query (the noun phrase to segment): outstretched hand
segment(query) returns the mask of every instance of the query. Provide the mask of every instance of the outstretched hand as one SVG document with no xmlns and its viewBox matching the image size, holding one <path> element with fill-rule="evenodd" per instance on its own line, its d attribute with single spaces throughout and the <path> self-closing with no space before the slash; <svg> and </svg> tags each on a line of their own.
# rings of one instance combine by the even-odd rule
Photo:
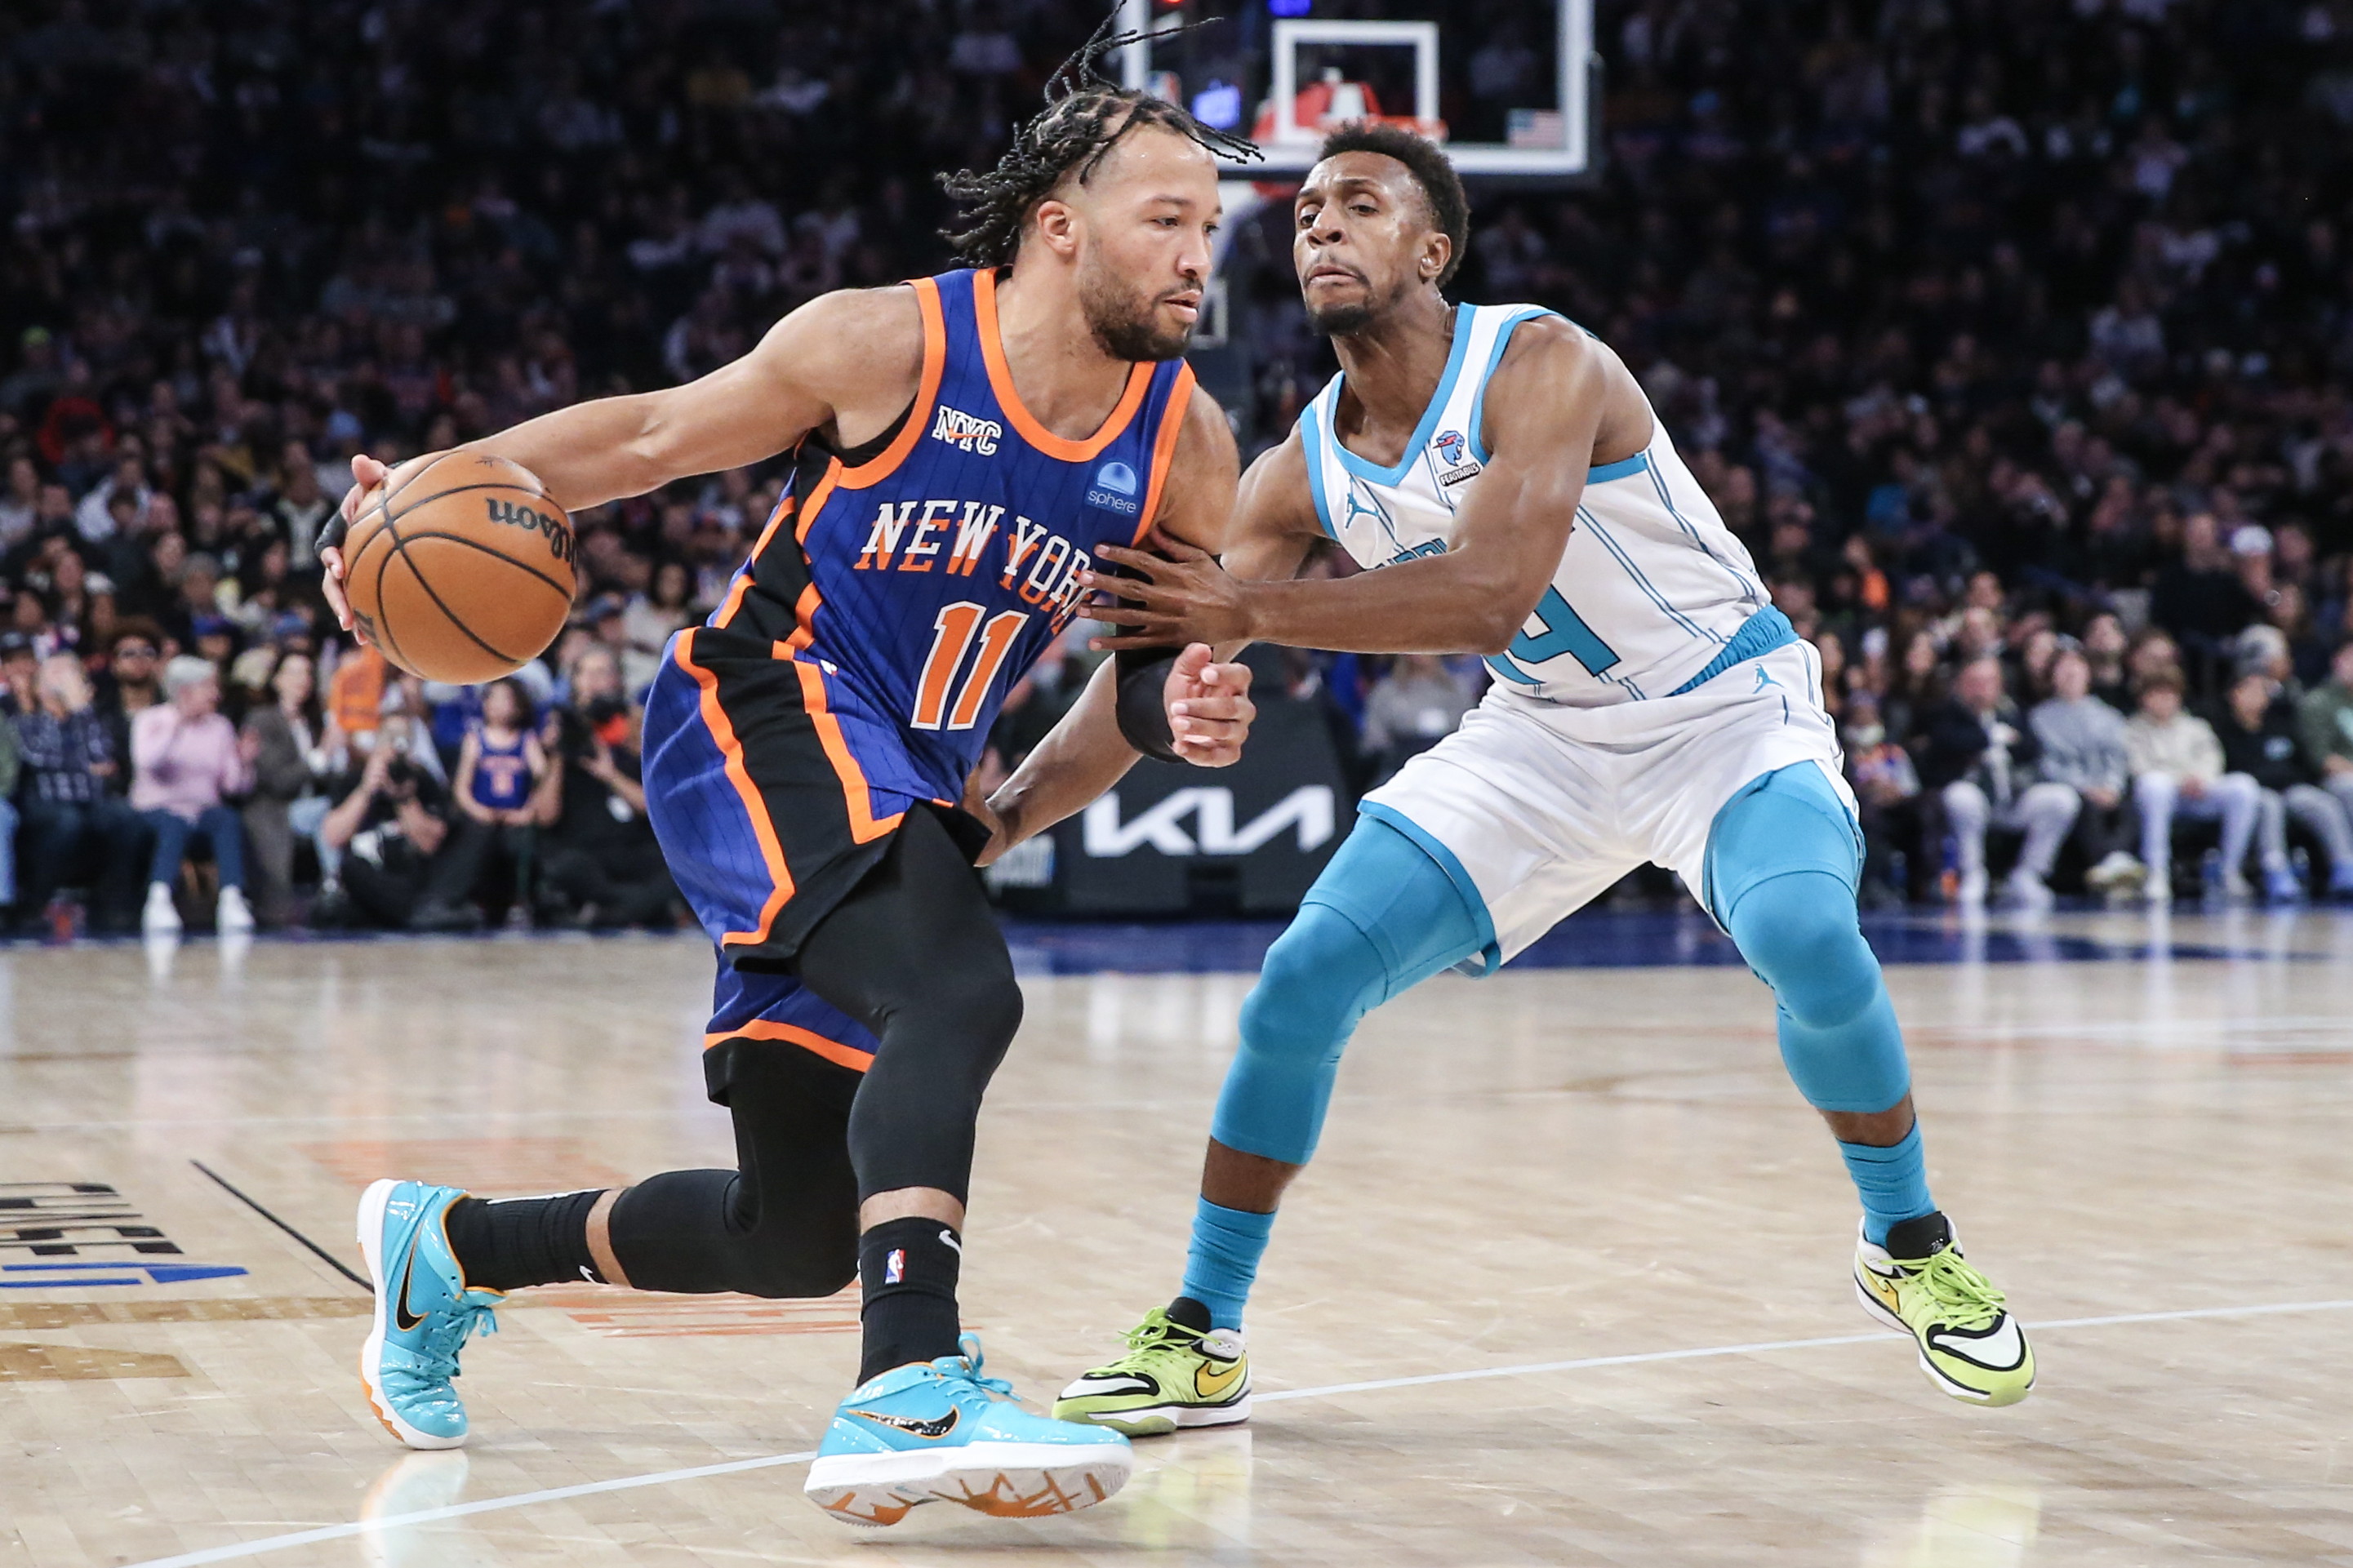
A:
<svg viewBox="0 0 2353 1568">
<path fill-rule="evenodd" d="M 356 628 L 343 584 L 346 570 L 342 546 L 364 497 L 383 483 L 390 471 L 384 463 L 365 455 L 355 455 L 351 465 L 354 481 L 335 513 L 322 531 L 316 551 L 322 565 L 322 590 L 343 631 L 353 632 L 363 645 L 368 640 L 364 632 Z"/>
<path fill-rule="evenodd" d="M 1152 552 L 1106 545 L 1097 552 L 1105 560 L 1140 574 L 1140 577 L 1116 577 L 1092 572 L 1081 574 L 1081 584 L 1099 595 L 1084 611 L 1091 616 L 1124 628 L 1118 636 L 1091 639 L 1091 648 L 1103 649 L 1164 647 L 1179 643 L 1232 644 L 1252 640 L 1243 584 L 1225 571 L 1215 556 L 1182 541 L 1155 533 Z"/>
<path fill-rule="evenodd" d="M 1208 644 L 1198 641 L 1184 648 L 1176 659 L 1163 690 L 1175 748 L 1181 759 L 1198 767 L 1225 767 L 1239 760 L 1256 710 L 1249 694 L 1251 670 L 1239 663 L 1219 664 Z"/>
<path fill-rule="evenodd" d="M 365 627 L 355 623 L 344 587 L 346 564 L 343 548 L 348 531 L 366 497 L 399 471 L 364 453 L 352 458 L 353 483 L 335 512 L 322 530 L 316 550 L 322 567 L 322 590 L 340 626 L 364 646 L 372 641 Z M 430 452 L 399 465 L 404 469 L 443 454 Z"/>
</svg>

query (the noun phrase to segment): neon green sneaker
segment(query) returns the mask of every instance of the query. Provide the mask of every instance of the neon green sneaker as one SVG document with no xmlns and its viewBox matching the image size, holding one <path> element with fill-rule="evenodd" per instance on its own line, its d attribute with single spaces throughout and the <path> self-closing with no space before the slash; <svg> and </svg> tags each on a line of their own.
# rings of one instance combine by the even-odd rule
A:
<svg viewBox="0 0 2353 1568">
<path fill-rule="evenodd" d="M 1130 1352 L 1116 1361 L 1085 1373 L 1065 1389 L 1051 1410 L 1056 1420 L 1090 1423 L 1110 1427 L 1133 1437 L 1165 1435 L 1181 1428 L 1236 1425 L 1247 1419 L 1250 1405 L 1249 1363 L 1240 1330 L 1198 1331 L 1172 1320 L 1166 1310 L 1155 1308 L 1125 1337 Z"/>
<path fill-rule="evenodd" d="M 1947 1218 L 1933 1214 L 1894 1226 L 1883 1248 L 1859 1237 L 1854 1271 L 1858 1298 L 1873 1316 L 1915 1339 L 1921 1366 L 1942 1391 L 1958 1399 L 1990 1406 L 2010 1405 L 2025 1398 L 2036 1379 L 2033 1357 L 2024 1331 L 2007 1309 L 2004 1295 L 1963 1258 Z"/>
</svg>

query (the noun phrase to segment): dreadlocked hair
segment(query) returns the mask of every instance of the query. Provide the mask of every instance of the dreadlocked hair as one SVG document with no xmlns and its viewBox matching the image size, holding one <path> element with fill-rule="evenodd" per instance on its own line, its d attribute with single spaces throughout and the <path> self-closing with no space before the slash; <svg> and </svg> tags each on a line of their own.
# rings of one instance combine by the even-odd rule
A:
<svg viewBox="0 0 2353 1568">
<path fill-rule="evenodd" d="M 1122 88 L 1098 68 L 1103 57 L 1149 37 L 1164 39 L 1217 19 L 1157 33 L 1113 32 L 1114 10 L 1083 46 L 1059 67 L 1045 88 L 1046 109 L 1016 130 L 1010 146 L 991 171 L 966 170 L 939 176 L 942 188 L 960 206 L 959 226 L 940 230 L 960 260 L 973 267 L 997 268 L 1012 264 L 1025 226 L 1037 206 L 1073 174 L 1082 184 L 1120 140 L 1140 126 L 1154 126 L 1183 136 L 1221 158 L 1242 163 L 1263 157 L 1253 142 L 1209 127 L 1183 108 L 1142 91 Z"/>
</svg>

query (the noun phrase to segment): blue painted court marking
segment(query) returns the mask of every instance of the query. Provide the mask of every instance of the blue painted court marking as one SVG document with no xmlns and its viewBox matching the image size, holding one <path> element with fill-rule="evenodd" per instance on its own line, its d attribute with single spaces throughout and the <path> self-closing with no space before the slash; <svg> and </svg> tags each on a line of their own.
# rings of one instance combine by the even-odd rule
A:
<svg viewBox="0 0 2353 1568">
<path fill-rule="evenodd" d="M 1001 921 L 1020 973 L 1039 974 L 1255 973 L 1288 919 L 1123 921 L 1004 917 Z M 1889 963 L 2146 963 L 2159 959 L 2291 963 L 2329 962 L 2329 954 L 2277 951 L 2251 940 L 2242 945 L 2170 940 L 2152 930 L 2147 939 L 2085 935 L 1991 921 L 1971 926 L 1947 911 L 1923 909 L 1864 915 L 1862 932 L 1882 961 Z M 1525 969 L 1734 966 L 1743 963 L 1727 939 L 1694 905 L 1671 910 L 1588 909 L 1572 916 L 1514 960 L 1510 967 Z M 700 932 L 504 932 L 419 936 L 403 932 L 273 933 L 259 942 L 301 945 L 455 942 L 566 942 L 598 948 L 703 941 Z M 2296 919 L 2316 922 L 2353 922 L 2353 910 L 2311 908 L 2296 911 Z M 22 937 L 0 940 L 0 952 L 37 951 L 51 944 Z M 140 938 L 79 939 L 75 946 L 138 946 Z"/>
<path fill-rule="evenodd" d="M 815 1451 L 802 1451 L 596 1481 L 407 1512 L 209 1548 L 129 1565 L 132 1568 L 197 1568 L 203 1564 L 243 1560 L 302 1546 L 586 1496 L 616 1492 L 804 1463 L 815 1458 Z M 1400 1388 L 1694 1360 L 1841 1347 L 1906 1338 L 1888 1331 L 1620 1354 L 1417 1375 L 1254 1394 L 1255 1404 L 1319 1398 Z M 2060 1320 L 2030 1325 L 2033 1333 L 2179 1321 L 2353 1310 L 2353 1299 L 2196 1309 Z"/>
<path fill-rule="evenodd" d="M 249 1270 L 237 1266 L 132 1261 L 121 1262 L 82 1261 L 48 1263 L 15 1263 L 0 1265 L 0 1289 L 21 1289 L 122 1286 L 165 1285 L 245 1276 Z"/>
</svg>

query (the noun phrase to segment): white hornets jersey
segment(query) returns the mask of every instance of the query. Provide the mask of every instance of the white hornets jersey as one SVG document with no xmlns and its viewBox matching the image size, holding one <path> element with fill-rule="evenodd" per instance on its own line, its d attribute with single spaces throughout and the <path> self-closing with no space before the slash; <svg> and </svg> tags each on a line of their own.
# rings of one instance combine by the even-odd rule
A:
<svg viewBox="0 0 2353 1568">
<path fill-rule="evenodd" d="M 1725 668 L 1794 639 L 1743 545 L 1729 531 L 1654 417 L 1652 440 L 1641 455 L 1590 469 L 1576 521 L 1552 583 L 1507 652 L 1487 659 L 1501 683 L 1554 704 L 1588 708 L 1679 694 Z M 1316 511 L 1324 530 L 1363 567 L 1377 568 L 1452 548 L 1456 513 L 1488 462 L 1482 423 L 1486 388 L 1518 323 L 1550 312 L 1534 306 L 1457 306 L 1451 353 L 1437 390 L 1398 465 L 1381 467 L 1346 449 L 1334 433 L 1344 376 L 1335 377 L 1301 416 L 1302 435 Z"/>
</svg>

